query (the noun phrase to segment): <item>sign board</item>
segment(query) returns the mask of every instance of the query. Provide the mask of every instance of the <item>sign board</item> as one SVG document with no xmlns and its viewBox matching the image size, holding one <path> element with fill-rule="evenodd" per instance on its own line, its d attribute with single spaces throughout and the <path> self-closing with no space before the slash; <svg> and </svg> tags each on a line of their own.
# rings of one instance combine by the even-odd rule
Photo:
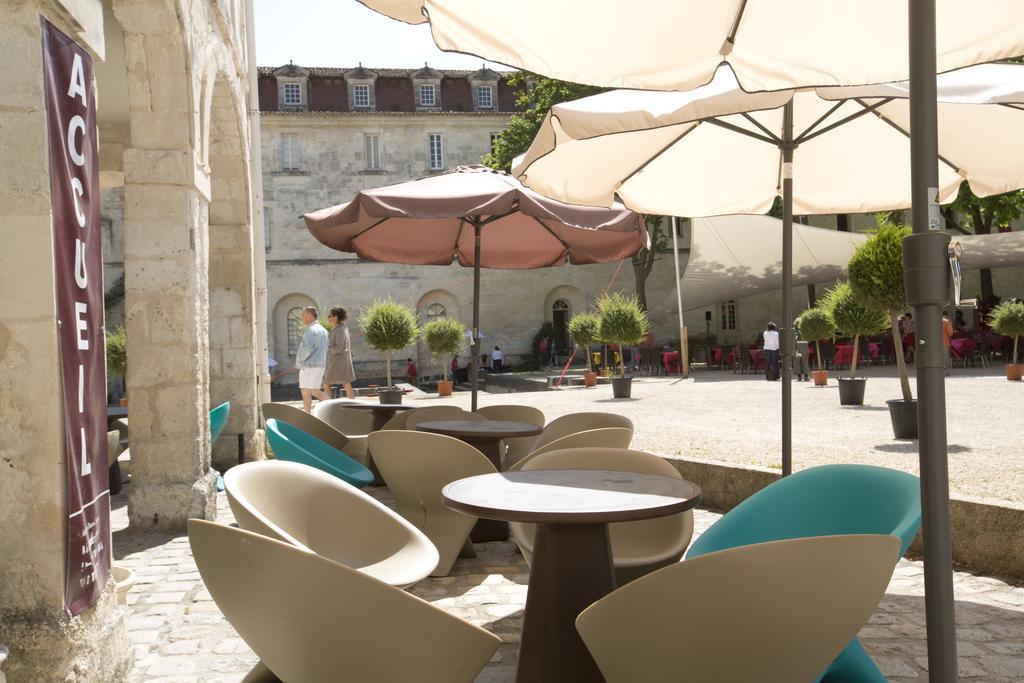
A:
<svg viewBox="0 0 1024 683">
<path fill-rule="evenodd" d="M 98 147 L 93 61 L 86 50 L 43 19 L 42 29 L 55 259 L 54 278 L 63 393 L 68 529 L 64 606 L 71 615 L 78 615 L 97 601 L 109 577 L 111 561 L 110 503 L 106 445 L 106 379 Z"/>
</svg>

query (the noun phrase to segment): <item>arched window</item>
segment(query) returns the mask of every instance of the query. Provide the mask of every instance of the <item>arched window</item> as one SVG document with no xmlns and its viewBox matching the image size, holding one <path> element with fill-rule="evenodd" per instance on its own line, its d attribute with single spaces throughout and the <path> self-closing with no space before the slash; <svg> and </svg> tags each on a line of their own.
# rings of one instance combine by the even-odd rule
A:
<svg viewBox="0 0 1024 683">
<path fill-rule="evenodd" d="M 570 310 L 570 306 L 568 302 L 564 299 L 559 299 L 554 302 L 552 309 L 553 309 L 553 313 L 561 311 L 567 312 Z"/>
<path fill-rule="evenodd" d="M 428 306 L 426 310 L 426 322 L 429 323 L 447 316 L 446 308 L 441 303 L 433 303 Z"/>
<path fill-rule="evenodd" d="M 288 351 L 289 356 L 296 356 L 302 337 L 304 324 L 302 319 L 303 307 L 294 307 L 289 310 L 287 314 L 287 329 Z"/>
</svg>

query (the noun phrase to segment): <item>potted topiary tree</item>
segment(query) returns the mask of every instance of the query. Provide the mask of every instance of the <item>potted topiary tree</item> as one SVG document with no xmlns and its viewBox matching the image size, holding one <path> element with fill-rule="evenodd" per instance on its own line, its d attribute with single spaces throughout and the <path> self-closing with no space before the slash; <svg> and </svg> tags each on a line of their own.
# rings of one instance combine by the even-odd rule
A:
<svg viewBox="0 0 1024 683">
<path fill-rule="evenodd" d="M 828 290 L 823 298 L 822 307 L 829 312 L 839 332 L 854 339 L 853 356 L 851 361 L 850 378 L 838 378 L 840 401 L 841 405 L 862 405 L 867 379 L 856 377 L 857 364 L 859 353 L 859 340 L 861 336 L 875 334 L 885 329 L 888 323 L 887 314 L 882 310 L 863 303 L 854 293 L 848 282 L 839 282 L 832 289 Z"/>
<path fill-rule="evenodd" d="M 363 310 L 359 318 L 359 323 L 367 343 L 374 349 L 384 352 L 386 359 L 387 388 L 377 391 L 382 404 L 394 404 L 401 403 L 403 391 L 393 384 L 391 369 L 393 353 L 414 343 L 419 334 L 418 324 L 415 312 L 410 306 L 399 303 L 390 298 L 386 300 L 378 300 Z"/>
<path fill-rule="evenodd" d="M 463 345 L 466 328 L 460 321 L 445 317 L 437 319 L 426 324 L 423 329 L 423 335 L 424 341 L 432 354 L 441 358 L 443 374 L 443 379 L 438 382 L 438 394 L 442 397 L 452 395 L 453 381 L 448 380 L 447 373 L 451 358 L 459 353 Z"/>
<path fill-rule="evenodd" d="M 587 359 L 587 369 L 584 374 L 585 386 L 590 387 L 597 385 L 597 374 L 593 370 L 590 353 L 590 345 L 600 341 L 598 334 L 600 319 L 596 314 L 587 312 L 579 314 L 571 318 L 568 324 L 568 331 L 570 336 L 576 344 L 584 348 Z"/>
<path fill-rule="evenodd" d="M 121 381 L 122 396 L 120 400 L 122 407 L 126 407 L 128 399 L 125 395 L 126 361 L 126 350 L 127 342 L 125 330 L 122 326 L 106 332 L 106 361 L 108 374 L 119 377 Z"/>
<path fill-rule="evenodd" d="M 902 251 L 903 238 L 910 234 L 910 229 L 883 222 L 878 231 L 856 249 L 848 265 L 849 284 L 857 298 L 868 307 L 882 310 L 886 313 L 892 337 L 903 398 L 887 400 L 895 438 L 902 439 L 913 439 L 918 437 L 917 418 L 917 404 L 912 395 L 908 373 L 898 329 L 898 316 L 907 308 L 904 284 L 904 273 Z"/>
<path fill-rule="evenodd" d="M 989 318 L 989 325 L 1000 334 L 1013 337 L 1014 340 L 1012 354 L 1006 367 L 1006 375 L 1008 380 L 1021 381 L 1024 364 L 1017 363 L 1018 343 L 1020 336 L 1024 335 L 1024 302 L 1018 301 L 1004 301 L 993 309 Z"/>
<path fill-rule="evenodd" d="M 619 355 L 620 375 L 612 380 L 614 398 L 630 398 L 632 377 L 626 377 L 622 348 L 627 345 L 637 344 L 645 337 L 650 327 L 646 312 L 642 309 L 636 296 L 628 297 L 620 293 L 603 294 L 595 303 L 596 313 L 599 319 L 598 336 L 602 341 L 618 344 L 620 351 Z"/>
<path fill-rule="evenodd" d="M 814 307 L 803 312 L 799 319 L 799 334 L 804 340 L 816 343 L 816 356 L 818 369 L 812 372 L 815 386 L 827 386 L 828 371 L 824 368 L 820 345 L 820 340 L 831 338 L 835 335 L 836 326 L 829 312 L 821 307 Z"/>
</svg>

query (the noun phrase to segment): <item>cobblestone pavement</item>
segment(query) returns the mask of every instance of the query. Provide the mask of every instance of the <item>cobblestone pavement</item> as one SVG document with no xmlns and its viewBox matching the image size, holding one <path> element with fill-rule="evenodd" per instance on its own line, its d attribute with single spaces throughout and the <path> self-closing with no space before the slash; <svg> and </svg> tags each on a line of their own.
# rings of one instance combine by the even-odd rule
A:
<svg viewBox="0 0 1024 683">
<path fill-rule="evenodd" d="M 185 535 L 135 534 L 128 532 L 124 492 L 114 498 L 114 562 L 135 570 L 138 580 L 128 596 L 127 618 L 130 638 L 135 650 L 135 663 L 128 680 L 167 683 L 240 681 L 257 659 L 224 618 L 201 582 Z M 477 544 L 478 558 L 458 560 L 450 577 L 425 579 L 410 591 L 462 618 L 492 630 L 505 642 L 477 680 L 481 683 L 514 682 L 517 652 L 527 589 L 528 567 L 510 543 Z M 990 682 L 1024 680 L 1024 589 L 993 578 L 958 572 L 955 579 L 961 678 Z M 901 560 L 886 595 L 860 636 L 885 675 L 894 681 L 927 681 L 927 672 L 922 563 Z M 698 534 L 718 518 L 717 513 L 696 511 L 696 529 Z M 225 524 L 234 522 L 224 494 L 219 494 L 218 519 Z M 370 489 L 372 493 L 389 504 L 386 489 Z"/>
</svg>

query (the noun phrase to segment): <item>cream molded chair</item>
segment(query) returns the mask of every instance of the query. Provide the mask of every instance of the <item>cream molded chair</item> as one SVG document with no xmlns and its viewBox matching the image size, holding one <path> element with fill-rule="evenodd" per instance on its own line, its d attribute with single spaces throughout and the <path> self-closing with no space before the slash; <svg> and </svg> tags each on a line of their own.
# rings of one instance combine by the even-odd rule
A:
<svg viewBox="0 0 1024 683">
<path fill-rule="evenodd" d="M 373 418 L 372 411 L 346 407 L 352 402 L 347 399 L 333 399 L 319 403 L 313 408 L 312 415 L 325 422 L 348 438 L 349 442 L 344 452 L 358 461 L 365 466 L 367 462 L 367 436 L 373 429 Z"/>
<path fill-rule="evenodd" d="M 290 683 L 319 683 L 323 681 L 415 681 L 423 683 L 471 683 L 501 644 L 500 638 L 410 594 L 336 562 L 265 536 L 194 518 L 188 522 L 189 539 L 197 567 L 211 596 L 232 626 L 261 660 L 246 680 L 266 680 L 270 674 Z"/>
<path fill-rule="evenodd" d="M 633 435 L 632 429 L 621 427 L 608 427 L 577 432 L 555 440 L 533 451 L 507 468 L 508 471 L 517 471 L 523 468 L 525 464 L 540 454 L 558 450 L 581 448 L 607 448 L 628 449 Z"/>
<path fill-rule="evenodd" d="M 526 423 L 541 427 L 545 426 L 545 417 L 542 411 L 531 406 L 513 405 L 509 404 L 480 407 L 477 412 L 490 420 L 505 421 L 514 421 Z M 503 465 L 506 469 L 512 464 L 524 458 L 530 451 L 536 441 L 537 436 L 503 439 Z"/>
<path fill-rule="evenodd" d="M 623 416 L 612 413 L 596 412 L 582 412 L 569 414 L 557 418 L 545 426 L 542 434 L 538 436 L 530 451 L 534 451 L 553 441 L 577 432 L 603 428 L 618 427 L 633 430 L 634 426 L 631 420 Z"/>
<path fill-rule="evenodd" d="M 475 448 L 464 442 L 448 436 L 409 430 L 376 431 L 368 437 L 374 460 L 396 502 L 399 513 L 422 531 L 436 545 L 440 558 L 432 576 L 446 576 L 466 543 L 477 518 L 450 509 L 441 501 L 441 489 L 450 482 L 467 477 L 497 472 L 490 461 Z"/>
<path fill-rule="evenodd" d="M 304 464 L 282 461 L 263 461 L 243 464 L 232 468 L 224 475 L 228 500 L 240 528 L 289 543 L 303 549 L 320 555 L 392 585 L 408 586 L 428 576 L 438 564 L 438 552 L 428 538 L 413 525 L 375 499 L 329 474 Z"/>
<path fill-rule="evenodd" d="M 608 526 L 618 586 L 622 585 L 648 573 L 679 561 L 691 541 L 694 528 L 694 519 L 692 509 L 673 515 L 638 521 L 614 523 Z M 659 475 L 676 479 L 683 479 L 675 467 L 658 456 L 639 451 L 616 448 L 577 448 L 548 452 L 529 459 L 522 470 L 565 469 L 598 469 Z M 510 525 L 512 537 L 519 547 L 528 563 L 532 561 L 535 525 L 514 522 Z"/>
<path fill-rule="evenodd" d="M 365 466 L 365 448 L 361 458 L 358 453 L 353 455 L 349 451 L 350 439 L 327 423 L 297 407 L 282 403 L 265 403 L 260 407 L 265 420 L 276 419 L 289 423 L 326 443 L 335 449 L 345 453 Z"/>
<path fill-rule="evenodd" d="M 576 620 L 576 627 L 608 683 L 626 683 L 686 680 L 701 681 L 757 681 L 761 683 L 786 683 L 815 680 L 853 638 L 879 605 L 899 556 L 899 538 L 886 535 L 850 535 L 795 539 L 738 547 L 678 563 L 634 581 L 586 608 Z"/>
<path fill-rule="evenodd" d="M 470 412 L 454 406 L 432 406 L 410 410 L 406 422 L 405 429 L 415 432 L 418 424 L 426 421 L 447 420 L 480 421 L 488 419 L 477 413 Z"/>
<path fill-rule="evenodd" d="M 121 439 L 119 430 L 107 431 L 107 444 L 108 468 L 113 466 L 115 462 L 117 462 L 118 457 L 123 451 L 120 442 Z"/>
</svg>

